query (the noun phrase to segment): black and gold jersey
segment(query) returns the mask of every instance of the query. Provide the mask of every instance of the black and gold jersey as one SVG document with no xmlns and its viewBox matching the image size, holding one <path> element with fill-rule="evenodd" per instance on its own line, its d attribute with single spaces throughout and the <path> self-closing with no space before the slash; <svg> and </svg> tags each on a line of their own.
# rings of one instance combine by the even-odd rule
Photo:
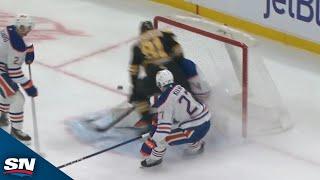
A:
<svg viewBox="0 0 320 180">
<path fill-rule="evenodd" d="M 156 69 L 163 69 L 163 65 L 176 58 L 182 57 L 182 51 L 179 43 L 175 41 L 173 33 L 169 32 L 162 31 L 156 30 L 151 30 L 146 32 L 141 35 L 138 42 L 134 45 L 133 50 L 133 54 L 130 66 L 130 74 L 134 81 L 137 77 L 139 70 L 140 66 L 144 67 L 148 76 L 154 76 Z"/>
</svg>

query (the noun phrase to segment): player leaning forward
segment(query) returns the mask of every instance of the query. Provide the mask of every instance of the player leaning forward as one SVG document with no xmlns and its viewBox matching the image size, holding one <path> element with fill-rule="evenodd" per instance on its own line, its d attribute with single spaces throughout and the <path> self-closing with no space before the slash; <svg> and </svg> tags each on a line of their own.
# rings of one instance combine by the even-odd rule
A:
<svg viewBox="0 0 320 180">
<path fill-rule="evenodd" d="M 24 113 L 23 114 L 25 100 L 24 96 L 19 89 L 19 85 L 24 89 L 27 95 L 33 97 L 37 96 L 37 90 L 33 84 L 31 80 L 27 79 L 22 71 L 22 65 L 24 61 L 28 64 L 32 63 L 34 58 L 33 45 L 27 46 L 23 38 L 32 30 L 34 24 L 31 18 L 27 15 L 21 15 L 23 14 L 17 16 L 13 25 L 5 27 L 0 33 L 1 37 L 0 38 L 0 94 L 1 92 L 0 101 L 0 110 L 1 114 L 5 113 L 9 113 L 9 118 L 11 122 L 11 135 L 22 141 L 30 141 L 31 137 L 27 134 L 22 131 L 23 127 Z"/>
<path fill-rule="evenodd" d="M 140 33 L 141 33 L 139 39 L 133 48 L 132 59 L 130 63 L 130 71 L 131 81 L 133 86 L 132 91 L 130 98 L 130 102 L 134 104 L 138 112 L 142 115 L 141 122 L 144 122 L 148 124 L 151 122 L 151 115 L 148 102 L 148 97 L 160 92 L 156 85 L 155 80 L 156 74 L 159 70 L 168 69 L 170 70 L 178 83 L 185 88 L 189 90 L 190 88 L 186 75 L 183 71 L 179 64 L 183 57 L 182 49 L 180 45 L 175 39 L 173 33 L 165 31 L 162 31 L 155 29 L 150 21 L 146 21 L 141 24 Z M 145 69 L 146 76 L 142 78 L 138 77 L 141 71 L 141 67 Z"/>
<path fill-rule="evenodd" d="M 162 93 L 159 98 L 157 98 L 153 107 L 157 108 L 157 121 L 154 125 L 150 133 L 150 137 L 142 146 L 141 153 L 147 158 L 140 163 L 144 167 L 149 167 L 157 165 L 161 163 L 164 154 L 168 145 L 175 145 L 188 144 L 187 152 L 194 154 L 202 152 L 204 148 L 204 142 L 202 139 L 207 133 L 210 127 L 210 123 L 211 115 L 206 105 L 200 103 L 193 98 L 190 92 L 189 92 L 180 85 L 174 83 L 174 79 L 172 73 L 167 70 L 160 70 L 156 76 L 156 82 Z M 172 128 L 174 124 L 178 127 L 176 128 Z"/>
</svg>

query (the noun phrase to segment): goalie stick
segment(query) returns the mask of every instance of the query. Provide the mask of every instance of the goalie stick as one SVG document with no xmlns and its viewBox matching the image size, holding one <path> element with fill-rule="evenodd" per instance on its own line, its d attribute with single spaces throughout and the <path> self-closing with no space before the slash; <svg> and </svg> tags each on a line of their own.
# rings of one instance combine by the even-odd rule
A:
<svg viewBox="0 0 320 180">
<path fill-rule="evenodd" d="M 91 127 L 95 130 L 99 132 L 103 132 L 107 131 L 113 127 L 121 121 L 131 113 L 135 110 L 135 107 L 130 107 L 126 109 L 125 112 L 124 112 L 119 116 L 112 121 L 112 122 L 105 126 L 99 126 L 95 124 L 94 125 L 92 121 L 91 123 Z"/>
<path fill-rule="evenodd" d="M 104 132 L 107 131 L 119 123 L 123 120 L 135 110 L 134 106 L 126 107 L 124 107 L 128 105 L 128 101 L 126 100 L 107 111 L 97 112 L 95 114 L 90 115 L 86 118 L 85 118 L 81 121 L 90 129 L 94 131 L 100 132 Z M 122 113 L 118 111 L 122 109 Z M 110 116 L 111 118 L 111 123 L 110 120 Z"/>
</svg>

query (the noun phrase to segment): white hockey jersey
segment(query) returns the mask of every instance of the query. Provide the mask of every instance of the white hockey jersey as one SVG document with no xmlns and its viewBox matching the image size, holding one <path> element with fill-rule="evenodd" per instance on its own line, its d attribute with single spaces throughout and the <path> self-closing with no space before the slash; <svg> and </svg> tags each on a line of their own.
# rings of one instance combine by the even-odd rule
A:
<svg viewBox="0 0 320 180">
<path fill-rule="evenodd" d="M 152 138 L 154 141 L 158 142 L 162 141 L 168 134 L 170 134 L 173 123 L 178 123 L 178 128 L 185 129 L 193 128 L 202 124 L 205 122 L 210 120 L 211 115 L 206 105 L 202 104 L 195 100 L 189 92 L 179 85 L 174 85 L 169 88 L 164 92 L 163 92 L 154 105 L 157 109 L 158 115 L 158 119 L 157 128 Z"/>
<path fill-rule="evenodd" d="M 7 73 L 8 73 L 9 76 L 15 83 L 22 84 L 26 83 L 28 80 L 24 75 L 21 68 L 22 64 L 24 63 L 27 49 L 27 47 L 22 37 L 18 35 L 16 31 L 15 26 L 7 26 L 7 27 L 0 31 L 0 74 Z"/>
</svg>

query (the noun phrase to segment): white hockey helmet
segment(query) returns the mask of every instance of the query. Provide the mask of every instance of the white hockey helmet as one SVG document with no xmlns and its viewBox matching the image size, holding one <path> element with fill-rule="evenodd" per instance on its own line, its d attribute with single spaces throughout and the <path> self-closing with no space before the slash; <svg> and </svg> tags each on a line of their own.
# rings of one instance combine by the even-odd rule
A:
<svg viewBox="0 0 320 180">
<path fill-rule="evenodd" d="M 30 27 L 30 29 L 33 29 L 34 25 L 34 21 L 33 20 L 29 15 L 25 14 L 18 14 L 15 19 L 14 22 L 14 24 L 16 27 L 17 28 L 21 27 L 19 26 Z"/>
<path fill-rule="evenodd" d="M 172 74 L 169 70 L 165 69 L 165 70 L 158 71 L 156 75 L 156 83 L 158 87 L 159 87 L 162 91 L 164 86 L 165 87 L 167 85 L 174 83 L 174 78 Z"/>
</svg>

